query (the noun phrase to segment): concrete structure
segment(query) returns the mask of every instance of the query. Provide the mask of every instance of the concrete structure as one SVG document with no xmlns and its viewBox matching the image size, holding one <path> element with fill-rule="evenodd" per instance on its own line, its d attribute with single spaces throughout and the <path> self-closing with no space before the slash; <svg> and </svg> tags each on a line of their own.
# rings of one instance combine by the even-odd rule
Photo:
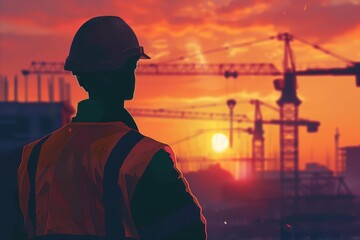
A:
<svg viewBox="0 0 360 240">
<path fill-rule="evenodd" d="M 17 185 L 17 171 L 21 158 L 23 146 L 61 127 L 65 124 L 70 121 L 71 116 L 75 110 L 66 102 L 11 102 L 4 98 L 5 102 L 0 102 L 0 189 L 1 193 L 0 202 L 0 239 L 10 239 L 16 219 L 16 201 L 17 197 L 16 193 Z"/>
<path fill-rule="evenodd" d="M 74 112 L 74 108 L 66 102 L 57 102 L 53 103 L 47 102 L 0 102 L 0 154 L 6 153 L 10 151 L 14 150 L 59 128 L 71 120 L 71 116 Z"/>
</svg>

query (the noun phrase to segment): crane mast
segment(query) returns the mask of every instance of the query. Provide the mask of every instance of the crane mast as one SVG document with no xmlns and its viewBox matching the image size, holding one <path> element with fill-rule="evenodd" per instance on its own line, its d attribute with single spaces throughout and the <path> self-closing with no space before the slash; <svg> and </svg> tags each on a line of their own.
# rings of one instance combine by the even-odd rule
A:
<svg viewBox="0 0 360 240">
<path fill-rule="evenodd" d="M 283 240 L 285 237 L 286 231 L 284 226 L 286 221 L 285 219 L 287 214 L 296 214 L 298 204 L 299 188 L 299 126 L 296 124 L 288 124 L 284 123 L 280 125 L 280 183 L 282 214 L 280 227 L 281 237 Z M 281 95 L 277 102 L 277 103 L 280 108 L 280 121 L 297 122 L 299 118 L 299 107 L 302 101 L 298 98 L 297 93 L 296 69 L 295 67 L 294 58 L 290 44 L 293 38 L 289 33 L 278 34 L 278 40 L 284 41 L 283 77 L 283 82 L 281 85 Z M 295 223 L 293 223 L 293 228 L 295 232 L 297 228 Z M 293 199 L 292 203 L 289 199 Z M 291 203 L 289 207 L 289 202 Z"/>
<path fill-rule="evenodd" d="M 284 196 L 292 196 L 297 197 L 299 193 L 299 172 L 298 174 L 299 166 L 299 126 L 296 124 L 280 124 L 280 169 L 281 189 Z M 283 86 L 281 90 L 281 95 L 277 102 L 280 108 L 280 120 L 284 122 L 297 122 L 299 119 L 299 107 L 301 102 L 297 95 L 296 87 L 297 85 L 294 58 L 290 44 L 293 38 L 290 34 L 286 33 L 279 35 L 277 40 L 284 41 L 283 80 Z"/>
<path fill-rule="evenodd" d="M 263 177 L 263 174 L 265 166 L 265 150 L 264 137 L 263 122 L 261 110 L 260 106 L 261 104 L 260 100 L 255 99 L 257 100 L 251 100 L 250 103 L 255 105 L 254 118 L 254 131 L 252 139 L 252 175 L 255 176 L 258 172 L 260 175 L 260 177 Z"/>
</svg>

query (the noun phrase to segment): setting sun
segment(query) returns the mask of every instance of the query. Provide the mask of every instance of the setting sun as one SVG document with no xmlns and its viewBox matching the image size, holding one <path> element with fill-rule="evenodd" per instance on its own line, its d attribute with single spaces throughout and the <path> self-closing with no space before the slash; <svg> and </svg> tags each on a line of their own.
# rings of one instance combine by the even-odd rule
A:
<svg viewBox="0 0 360 240">
<path fill-rule="evenodd" d="M 229 141 L 226 135 L 225 135 L 221 133 L 216 133 L 218 134 L 214 134 L 212 138 L 212 147 L 214 151 L 219 153 L 224 151 L 228 147 Z"/>
</svg>

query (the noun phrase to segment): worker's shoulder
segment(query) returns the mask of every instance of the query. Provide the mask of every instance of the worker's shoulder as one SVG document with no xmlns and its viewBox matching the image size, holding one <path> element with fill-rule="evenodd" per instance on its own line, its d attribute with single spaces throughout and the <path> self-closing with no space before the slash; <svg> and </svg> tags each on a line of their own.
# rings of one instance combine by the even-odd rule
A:
<svg viewBox="0 0 360 240">
<path fill-rule="evenodd" d="M 147 172 L 157 175 L 169 174 L 168 169 L 170 168 L 174 168 L 176 164 L 176 159 L 175 154 L 171 147 L 167 144 L 157 140 L 148 136 L 144 136 L 143 142 L 145 146 L 147 144 L 151 147 L 144 147 L 143 150 L 147 152 L 147 149 L 152 152 L 152 156 L 150 160 L 149 164 L 147 168 Z"/>
<path fill-rule="evenodd" d="M 140 133 L 143 137 L 143 138 L 140 143 L 141 143 L 141 147 L 145 150 L 147 149 L 153 151 L 155 151 L 155 153 L 162 152 L 166 152 L 171 155 L 174 155 L 174 153 L 172 149 L 169 144 L 163 142 L 146 135 Z"/>
<path fill-rule="evenodd" d="M 162 142 L 147 135 L 140 132 L 138 132 L 143 138 L 142 137 L 142 141 L 147 141 L 145 142 L 150 143 L 156 145 L 167 145 L 167 144 Z M 137 132 L 136 130 L 133 131 Z"/>
<path fill-rule="evenodd" d="M 38 143 L 43 142 L 48 138 L 50 134 L 46 135 L 25 145 L 23 147 L 22 152 L 21 163 L 19 167 L 19 170 L 18 174 L 23 170 L 27 164 L 28 161 L 34 149 L 34 148 Z M 20 170 L 21 169 L 22 169 L 21 171 Z"/>
<path fill-rule="evenodd" d="M 24 146 L 24 150 L 28 149 L 29 150 L 34 149 L 32 148 L 45 138 L 48 136 L 43 136 L 45 137 L 42 137 L 29 143 L 25 145 Z"/>
<path fill-rule="evenodd" d="M 23 149 L 25 150 L 29 150 L 34 149 L 32 148 L 40 142 L 44 141 L 51 136 L 56 134 L 62 131 L 63 131 L 65 126 L 63 127 L 62 127 L 46 135 L 44 135 L 44 136 L 32 141 L 32 142 L 29 143 L 24 145 Z"/>
</svg>

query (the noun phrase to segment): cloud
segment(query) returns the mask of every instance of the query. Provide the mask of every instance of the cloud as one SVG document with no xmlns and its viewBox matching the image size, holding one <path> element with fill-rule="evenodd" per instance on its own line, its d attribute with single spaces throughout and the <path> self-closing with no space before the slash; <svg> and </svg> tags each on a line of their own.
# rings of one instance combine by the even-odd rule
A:
<svg viewBox="0 0 360 240">
<path fill-rule="evenodd" d="M 263 0 L 222 1 L 216 0 L 175 0 L 171 1 L 153 0 L 143 0 L 135 3 L 127 1 L 80 0 L 70 1 L 48 1 L 34 0 L 30 2 L 23 0 L 14 1 L 10 0 L 2 0 L 0 4 L 0 20 L 8 26 L 18 25 L 39 28 L 60 28 L 69 29 L 75 23 L 77 28 L 80 22 L 97 15 L 120 15 L 136 28 L 148 27 L 159 24 L 168 27 L 167 31 L 183 29 L 190 28 L 194 26 L 203 26 L 210 24 L 220 27 L 229 26 L 233 28 L 242 28 L 252 26 L 272 25 L 277 29 L 293 32 L 306 36 L 319 38 L 336 36 L 350 30 L 358 25 L 360 21 L 360 5 L 358 0 L 347 1 L 341 0 L 315 0 L 311 1 L 303 0 L 271 0 L 267 1 Z M 14 27 L 18 31 L 22 31 L 21 27 Z"/>
<path fill-rule="evenodd" d="M 19 74 L 20 70 L 29 66 L 31 61 L 64 61 L 69 51 L 70 47 L 71 39 L 62 36 L 51 34 L 26 34 L 22 35 L 14 33 L 0 33 L 0 72 L 7 74 L 12 74 L 16 73 Z"/>
<path fill-rule="evenodd" d="M 58 1 L 51 0 L 47 1 L 37 0 L 32 0 L 31 2 L 24 0 L 10 1 L 12 0 L 2 0 L 0 3 L 0 15 L 2 19 L 25 19 L 30 22 L 35 22 L 45 26 L 53 26 L 65 21 L 71 21 L 75 19 L 82 18 L 91 15 L 97 15 L 100 13 L 115 13 L 115 1 L 89 0 Z"/>
<path fill-rule="evenodd" d="M 135 3 L 127 1 L 78 0 L 72 1 L 48 1 L 34 0 L 30 2 L 23 0 L 14 1 L 10 0 L 2 0 L 0 4 L 0 20 L 7 29 L 11 26 L 20 25 L 13 30 L 24 33 L 29 31 L 21 31 L 26 27 L 40 29 L 49 28 L 49 30 L 59 29 L 70 29 L 74 31 L 84 20 L 97 15 L 120 15 L 136 29 L 151 28 L 162 30 L 155 25 L 165 26 L 167 31 L 187 33 L 183 30 L 197 26 L 213 25 L 220 28 L 229 27 L 239 29 L 254 26 L 272 25 L 276 30 L 285 30 L 303 35 L 307 37 L 323 38 L 336 36 L 350 30 L 358 25 L 360 21 L 360 5 L 358 0 L 347 1 L 341 0 L 316 0 L 312 1 L 302 0 L 271 0 L 267 1 L 263 0 L 224 1 L 214 0 L 175 0 L 171 1 L 153 0 L 142 0 Z"/>
<path fill-rule="evenodd" d="M 133 27 L 146 51 L 153 56 L 153 60 L 171 59 L 183 55 L 195 41 L 197 46 L 190 54 L 206 50 L 220 47 L 227 43 L 243 42 L 248 39 L 252 40 L 276 33 L 280 31 L 289 31 L 311 41 L 328 42 L 342 34 L 350 31 L 360 24 L 360 5 L 358 0 L 347 1 L 339 0 L 290 1 L 280 0 L 246 0 L 242 1 L 232 0 L 175 0 L 171 1 L 155 0 L 142 0 L 135 3 L 130 1 L 100 0 L 48 1 L 34 0 L 30 2 L 25 0 L 0 0 L 0 46 L 2 51 L 1 66 L 7 69 L 14 69 L 6 58 L 20 58 L 19 62 L 36 59 L 47 60 L 44 51 L 48 52 L 52 59 L 62 60 L 66 54 L 74 34 L 81 24 L 91 17 L 98 15 L 118 15 L 122 17 Z M 202 55 L 201 62 L 239 61 L 239 55 L 242 62 L 254 61 L 259 56 L 248 48 L 244 49 L 232 49 L 229 54 L 215 55 Z M 264 52 L 263 57 L 269 58 L 274 57 L 268 47 L 257 46 Z M 9 43 L 11 38 L 16 45 Z M 27 46 L 23 51 L 18 50 L 23 47 Z M 15 65 L 17 61 L 9 61 Z"/>
<path fill-rule="evenodd" d="M 302 0 L 294 1 L 273 0 L 269 1 L 256 1 L 258 5 L 251 6 L 250 4 L 245 5 L 243 1 L 233 1 L 227 6 L 219 9 L 217 12 L 223 16 L 222 24 L 228 24 L 235 27 L 254 25 L 263 25 L 270 24 L 280 31 L 287 31 L 298 34 L 305 37 L 309 37 L 317 39 L 323 39 L 332 38 L 351 30 L 358 26 L 360 22 L 360 6 L 357 1 L 336 1 L 318 0 L 310 1 Z M 245 13 L 234 19 L 228 18 L 225 15 L 231 15 L 238 11 Z M 249 13 L 245 10 L 257 8 L 257 6 L 263 6 L 262 11 Z"/>
</svg>

